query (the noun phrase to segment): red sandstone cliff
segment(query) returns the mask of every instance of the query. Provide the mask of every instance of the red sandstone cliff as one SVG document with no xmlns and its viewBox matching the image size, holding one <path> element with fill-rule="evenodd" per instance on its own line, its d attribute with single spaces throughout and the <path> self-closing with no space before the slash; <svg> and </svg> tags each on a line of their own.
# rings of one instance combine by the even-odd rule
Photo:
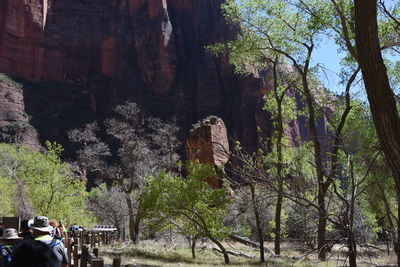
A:
<svg viewBox="0 0 400 267">
<path fill-rule="evenodd" d="M 244 147 L 255 148 L 257 142 L 256 119 L 263 122 L 260 91 L 264 86 L 261 79 L 237 77 L 224 57 L 216 58 L 204 51 L 204 45 L 236 37 L 235 31 L 226 25 L 220 11 L 221 0 L 35 0 L 1 0 L 0 5 L 0 71 L 26 81 L 24 89 L 26 111 L 32 118 L 32 123 L 39 130 L 42 140 L 62 136 L 70 128 L 79 126 L 79 123 L 103 116 L 116 104 L 130 99 L 142 105 L 155 115 L 166 117 L 176 115 L 185 133 L 193 123 L 211 114 L 222 117 L 227 124 L 229 135 L 242 140 Z"/>
</svg>

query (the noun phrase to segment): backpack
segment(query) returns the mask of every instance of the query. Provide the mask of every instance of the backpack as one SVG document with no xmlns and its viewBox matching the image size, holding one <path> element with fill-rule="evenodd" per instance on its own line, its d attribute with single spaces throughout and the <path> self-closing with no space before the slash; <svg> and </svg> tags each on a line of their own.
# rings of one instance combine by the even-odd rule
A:
<svg viewBox="0 0 400 267">
<path fill-rule="evenodd" d="M 60 239 L 56 237 L 53 237 L 52 241 L 50 241 L 52 242 L 48 244 L 49 247 L 53 249 L 54 247 L 62 243 L 62 241 L 60 241 Z"/>
<path fill-rule="evenodd" d="M 13 247 L 11 246 L 6 245 L 4 246 L 0 246 L 1 258 L 3 262 L 3 265 L 6 267 L 10 266 L 11 262 L 11 256 L 13 251 Z"/>
</svg>

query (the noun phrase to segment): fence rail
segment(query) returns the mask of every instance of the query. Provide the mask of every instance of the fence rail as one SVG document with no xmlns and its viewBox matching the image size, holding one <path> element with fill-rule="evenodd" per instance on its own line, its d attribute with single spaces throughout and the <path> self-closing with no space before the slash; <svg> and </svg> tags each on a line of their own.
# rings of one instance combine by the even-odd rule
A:
<svg viewBox="0 0 400 267">
<path fill-rule="evenodd" d="M 67 239 L 66 238 L 65 243 L 67 250 L 67 255 L 70 260 L 70 267 L 105 267 L 103 259 L 99 255 L 99 247 L 103 245 L 108 245 L 118 240 L 117 232 L 106 230 L 104 231 L 97 229 L 94 231 L 80 231 L 74 233 L 70 232 Z M 112 267 L 121 267 L 121 258 L 114 258 L 113 261 Z"/>
</svg>

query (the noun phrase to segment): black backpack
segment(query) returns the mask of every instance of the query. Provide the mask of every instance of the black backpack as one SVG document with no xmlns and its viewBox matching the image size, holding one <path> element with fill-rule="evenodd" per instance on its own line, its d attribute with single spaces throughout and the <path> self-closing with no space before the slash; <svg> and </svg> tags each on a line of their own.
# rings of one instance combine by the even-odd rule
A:
<svg viewBox="0 0 400 267">
<path fill-rule="evenodd" d="M 0 246 L 1 257 L 4 267 L 6 267 L 10 266 L 12 257 L 11 259 L 13 248 L 10 246 Z"/>
</svg>

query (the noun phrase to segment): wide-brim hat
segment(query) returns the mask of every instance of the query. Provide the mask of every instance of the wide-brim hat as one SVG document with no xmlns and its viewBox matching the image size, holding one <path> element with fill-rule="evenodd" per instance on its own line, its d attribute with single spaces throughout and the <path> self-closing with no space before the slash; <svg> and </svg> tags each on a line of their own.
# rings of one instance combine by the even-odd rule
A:
<svg viewBox="0 0 400 267">
<path fill-rule="evenodd" d="M 18 233 L 16 229 L 12 228 L 7 228 L 3 230 L 3 234 L 4 235 L 0 236 L 0 240 L 16 240 L 23 239 L 23 238 L 18 236 Z"/>
<path fill-rule="evenodd" d="M 53 228 L 50 224 L 49 226 L 49 221 L 47 217 L 43 216 L 38 216 L 28 221 L 28 227 L 42 232 L 48 232 L 50 233 L 53 229 Z"/>
</svg>

